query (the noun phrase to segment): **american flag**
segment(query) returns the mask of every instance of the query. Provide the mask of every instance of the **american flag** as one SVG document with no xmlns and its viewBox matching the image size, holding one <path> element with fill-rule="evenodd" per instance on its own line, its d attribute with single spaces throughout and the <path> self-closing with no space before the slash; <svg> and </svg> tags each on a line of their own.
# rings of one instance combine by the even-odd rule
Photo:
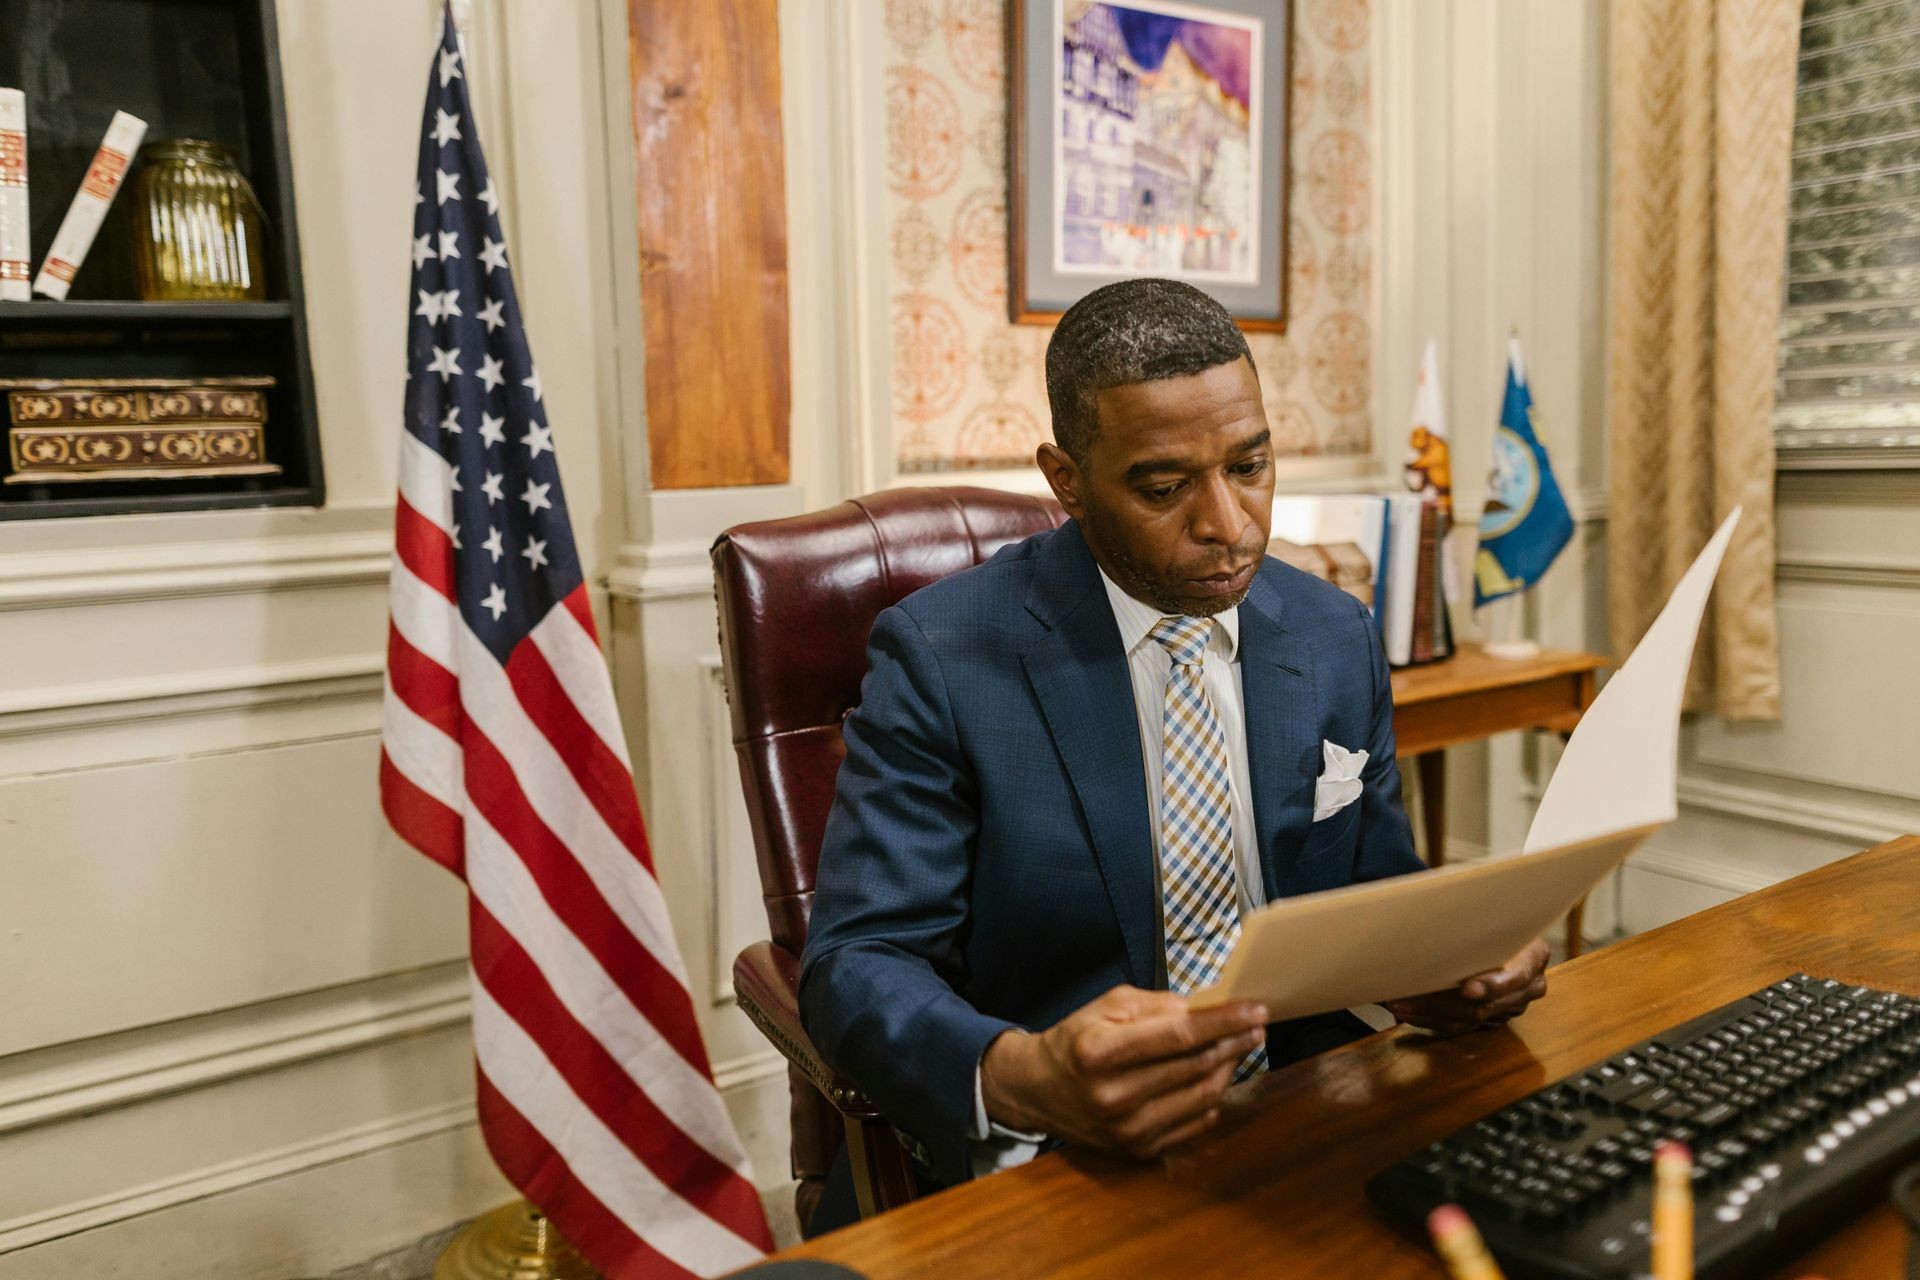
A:
<svg viewBox="0 0 1920 1280">
<path fill-rule="evenodd" d="M 476 133 L 450 15 L 430 75 L 419 154 L 407 343 L 409 371 L 400 459 L 381 775 L 382 807 L 400 836 L 465 880 L 469 890 L 473 1018 L 481 1130 L 501 1169 L 601 1271 L 612 1277 L 710 1275 L 754 1262 L 772 1243 L 744 1152 L 715 1086 L 648 847 L 607 668 L 598 645 L 535 368 L 522 324 L 493 188 Z"/>
</svg>

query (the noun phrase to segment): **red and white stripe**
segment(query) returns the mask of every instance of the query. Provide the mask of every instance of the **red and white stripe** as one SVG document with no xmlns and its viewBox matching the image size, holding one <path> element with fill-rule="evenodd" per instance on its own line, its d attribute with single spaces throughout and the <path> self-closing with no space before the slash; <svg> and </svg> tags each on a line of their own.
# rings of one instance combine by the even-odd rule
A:
<svg viewBox="0 0 1920 1280">
<path fill-rule="evenodd" d="M 613 695 L 582 587 L 554 608 L 502 666 L 468 628 L 456 605 L 449 464 L 403 431 L 381 770 L 382 807 L 400 836 L 465 879 L 469 886 L 475 1039 L 482 1129 L 500 1168 L 610 1278 L 711 1275 L 748 1265 L 772 1246 L 745 1154 L 712 1080 L 684 972 L 652 865 Z"/>
</svg>

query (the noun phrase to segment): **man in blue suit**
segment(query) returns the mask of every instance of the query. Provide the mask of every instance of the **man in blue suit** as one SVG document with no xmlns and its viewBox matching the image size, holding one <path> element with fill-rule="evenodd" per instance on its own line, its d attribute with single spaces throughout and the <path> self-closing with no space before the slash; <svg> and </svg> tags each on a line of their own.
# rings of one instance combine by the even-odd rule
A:
<svg viewBox="0 0 1920 1280">
<path fill-rule="evenodd" d="M 864 1088 L 938 1185 L 949 1185 L 1063 1141 L 1149 1158 L 1210 1128 L 1231 1082 L 1365 1034 L 1347 1013 L 1272 1025 L 1257 1005 L 1190 1011 L 1184 994 L 1211 985 L 1246 913 L 1273 899 L 1420 870 L 1400 797 L 1387 669 L 1373 621 L 1350 595 L 1266 556 L 1273 489 L 1272 449 L 1256 374 L 1243 336 L 1220 305 L 1186 284 L 1143 279 L 1097 289 L 1065 314 L 1048 347 L 1046 371 L 1055 438 L 1036 459 L 1071 520 L 913 595 L 876 619 L 861 704 L 844 725 L 847 751 L 823 845 L 799 995 L 805 1025 L 825 1059 Z M 1511 1017 L 1544 992 L 1545 945 L 1537 942 L 1502 969 L 1391 1007 L 1400 1019 L 1452 1034 Z M 813 1229 L 851 1217 L 844 1196 L 830 1188 Z"/>
</svg>

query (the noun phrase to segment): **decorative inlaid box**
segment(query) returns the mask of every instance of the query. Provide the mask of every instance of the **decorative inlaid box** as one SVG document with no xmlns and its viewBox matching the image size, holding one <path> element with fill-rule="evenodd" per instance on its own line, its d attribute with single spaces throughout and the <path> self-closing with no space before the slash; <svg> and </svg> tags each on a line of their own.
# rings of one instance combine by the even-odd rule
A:
<svg viewBox="0 0 1920 1280">
<path fill-rule="evenodd" d="M 238 377 L 214 380 L 140 379 L 49 380 L 45 379 L 0 379 L 6 393 L 11 471 L 6 484 L 37 484 L 66 482 L 280 474 L 281 468 L 265 459 L 266 392 L 276 384 L 272 377 Z"/>
</svg>

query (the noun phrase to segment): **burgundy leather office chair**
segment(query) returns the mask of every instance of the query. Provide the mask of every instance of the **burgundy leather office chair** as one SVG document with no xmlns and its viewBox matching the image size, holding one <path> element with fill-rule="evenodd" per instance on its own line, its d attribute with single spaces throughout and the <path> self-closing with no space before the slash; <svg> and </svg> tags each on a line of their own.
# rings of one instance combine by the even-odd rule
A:
<svg viewBox="0 0 1920 1280">
<path fill-rule="evenodd" d="M 1065 515 L 1053 500 L 970 487 L 889 490 L 798 517 L 739 525 L 720 536 L 713 548 L 722 656 L 736 747 L 772 939 L 746 948 L 732 970 L 739 1005 L 790 1062 L 793 1169 L 799 1222 L 808 1223 L 841 1142 L 847 1142 L 862 1215 L 866 1217 L 913 1198 L 914 1186 L 907 1154 L 860 1090 L 823 1064 L 799 1022 L 796 994 L 820 847 L 843 755 L 842 720 L 859 701 L 868 635 L 878 612 L 939 578 L 982 562 L 1003 546 L 1062 523 Z"/>
</svg>

